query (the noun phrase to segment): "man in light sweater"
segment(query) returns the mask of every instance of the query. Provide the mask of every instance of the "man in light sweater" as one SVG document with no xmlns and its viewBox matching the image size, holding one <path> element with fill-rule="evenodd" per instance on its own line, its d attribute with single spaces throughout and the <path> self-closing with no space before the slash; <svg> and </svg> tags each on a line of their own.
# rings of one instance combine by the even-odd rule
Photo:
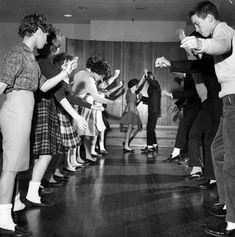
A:
<svg viewBox="0 0 235 237">
<path fill-rule="evenodd" d="M 206 233 L 215 236 L 231 236 L 235 234 L 235 50 L 235 31 L 225 23 L 220 21 L 218 11 L 215 5 L 208 1 L 204 1 L 195 5 L 193 9 L 188 13 L 197 31 L 198 32 L 205 37 L 211 37 L 206 39 L 202 39 L 190 36 L 182 40 L 181 47 L 187 49 L 193 49 L 198 53 L 205 53 L 214 56 L 214 61 L 215 69 L 218 80 L 221 85 L 221 91 L 219 92 L 219 96 L 223 101 L 223 115 L 221 118 L 220 124 L 212 145 L 212 151 L 213 161 L 219 197 L 219 203 L 215 203 L 209 207 L 211 207 L 211 213 L 221 216 L 226 214 L 226 220 L 222 225 L 212 226 L 206 226 L 205 229 Z"/>
</svg>

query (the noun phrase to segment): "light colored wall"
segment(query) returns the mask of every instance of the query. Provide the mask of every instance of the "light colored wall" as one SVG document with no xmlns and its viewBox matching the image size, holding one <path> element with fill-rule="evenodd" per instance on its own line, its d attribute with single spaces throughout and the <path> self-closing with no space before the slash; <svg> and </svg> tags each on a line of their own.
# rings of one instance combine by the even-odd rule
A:
<svg viewBox="0 0 235 237">
<path fill-rule="evenodd" d="M 178 40 L 177 38 L 176 31 L 177 29 L 182 28 L 186 29 L 186 22 L 180 21 L 176 22 L 164 21 L 133 21 L 135 22 L 129 21 L 91 21 L 90 32 L 91 30 L 90 36 L 92 40 L 101 40 L 108 41 L 106 40 L 115 41 L 129 41 L 152 42 L 150 41 L 157 42 L 174 42 Z"/>
</svg>

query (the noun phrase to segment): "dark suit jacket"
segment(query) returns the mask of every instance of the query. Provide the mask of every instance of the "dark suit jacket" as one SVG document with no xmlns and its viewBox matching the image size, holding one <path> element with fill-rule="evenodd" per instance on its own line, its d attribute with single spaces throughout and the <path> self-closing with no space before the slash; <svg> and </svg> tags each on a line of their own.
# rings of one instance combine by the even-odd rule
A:
<svg viewBox="0 0 235 237">
<path fill-rule="evenodd" d="M 219 99 L 218 94 L 221 88 L 216 76 L 214 68 L 214 63 L 213 56 L 212 56 L 204 54 L 203 55 L 202 59 L 196 60 L 190 61 L 192 60 L 178 61 L 171 61 L 171 66 L 170 71 L 174 72 L 193 73 L 201 73 L 202 79 L 207 89 L 207 104 L 206 109 L 209 113 L 210 114 L 212 119 L 215 120 L 219 120 L 219 119 L 222 114 L 222 102 L 220 98 Z"/>
<path fill-rule="evenodd" d="M 161 89 L 160 85 L 157 80 L 153 80 L 149 78 L 145 79 L 148 81 L 149 85 L 147 92 L 148 96 L 149 97 L 146 97 L 142 96 L 142 100 L 144 104 L 148 104 L 148 113 L 154 112 L 158 114 L 160 117 L 161 111 Z"/>
</svg>

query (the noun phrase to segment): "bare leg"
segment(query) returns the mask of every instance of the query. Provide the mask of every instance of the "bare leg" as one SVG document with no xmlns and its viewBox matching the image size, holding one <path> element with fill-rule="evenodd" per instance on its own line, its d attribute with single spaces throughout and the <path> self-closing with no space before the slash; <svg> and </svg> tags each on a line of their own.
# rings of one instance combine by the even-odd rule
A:
<svg viewBox="0 0 235 237">
<path fill-rule="evenodd" d="M 12 205 L 11 203 L 13 194 L 16 176 L 17 172 L 13 171 L 14 172 L 3 170 L 0 177 L 0 227 L 3 228 L 11 230 L 14 230 L 15 226 L 11 215 Z"/>
<path fill-rule="evenodd" d="M 20 199 L 19 185 L 19 181 L 17 180 L 17 176 L 16 179 L 16 185 L 15 196 L 13 200 L 13 211 L 19 211 L 24 209 L 25 208 L 25 204 L 22 203 Z"/>
<path fill-rule="evenodd" d="M 27 200 L 38 203 L 42 202 L 41 201 L 41 199 L 39 195 L 39 189 L 41 182 L 42 179 L 45 173 L 52 158 L 52 156 L 50 155 L 40 155 L 38 161 L 34 164 L 31 181 L 29 183 L 28 191 L 26 196 Z"/>
<path fill-rule="evenodd" d="M 90 147 L 90 137 L 86 136 L 84 138 L 84 143 L 86 155 L 86 159 L 88 160 L 95 161 L 97 160 L 95 159 L 91 156 Z"/>
<path fill-rule="evenodd" d="M 96 145 L 98 136 L 94 136 L 92 137 L 91 138 L 91 154 L 93 155 L 97 155 L 97 152 L 95 150 Z"/>
<path fill-rule="evenodd" d="M 76 168 L 72 165 L 71 161 L 70 150 L 66 152 L 66 168 L 71 171 L 74 172 L 76 171 Z"/>
<path fill-rule="evenodd" d="M 100 132 L 100 136 L 99 145 L 100 150 L 105 151 L 106 151 L 104 144 L 105 136 L 105 130 L 104 130 Z"/>
<path fill-rule="evenodd" d="M 132 124 L 129 124 L 128 128 L 126 133 L 125 142 L 124 148 L 127 150 L 131 150 L 130 146 L 129 145 L 129 141 L 132 130 Z"/>
<path fill-rule="evenodd" d="M 65 165 L 64 164 L 65 157 L 64 156 L 64 155 L 65 154 L 61 155 L 57 158 L 57 160 L 55 168 L 54 175 L 56 175 L 62 177 L 65 175 L 61 172 L 61 166 Z M 55 182 L 55 181 L 54 177 L 53 180 L 51 177 L 50 182 Z"/>
<path fill-rule="evenodd" d="M 138 130 L 138 126 L 134 126 L 132 130 L 131 135 L 129 141 L 129 145 L 133 139 L 134 139 L 137 134 L 139 129 Z"/>
</svg>

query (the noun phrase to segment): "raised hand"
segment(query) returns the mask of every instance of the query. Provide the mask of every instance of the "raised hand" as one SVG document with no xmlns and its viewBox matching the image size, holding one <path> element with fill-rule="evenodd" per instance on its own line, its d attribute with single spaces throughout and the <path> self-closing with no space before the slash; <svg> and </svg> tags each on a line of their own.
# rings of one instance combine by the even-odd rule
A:
<svg viewBox="0 0 235 237">
<path fill-rule="evenodd" d="M 155 62 L 155 67 L 160 67 L 160 68 L 164 67 L 168 67 L 172 65 L 171 64 L 169 60 L 164 57 L 160 57 L 156 59 Z"/>
<path fill-rule="evenodd" d="M 180 47 L 186 49 L 190 49 L 201 50 L 202 48 L 202 44 L 201 39 L 200 41 L 197 37 L 193 36 L 187 36 L 189 37 L 185 37 L 181 42 L 181 43 Z"/>
<path fill-rule="evenodd" d="M 186 37 L 185 34 L 184 30 L 185 29 L 181 28 L 176 31 L 176 32 L 178 36 L 178 37 L 180 40 L 181 41 Z"/>
<path fill-rule="evenodd" d="M 169 97 L 171 97 L 171 93 L 166 90 L 163 90 L 161 93 L 161 95 L 165 95 Z"/>
<path fill-rule="evenodd" d="M 115 79 L 116 78 L 119 76 L 120 72 L 120 70 L 118 69 L 116 69 L 114 75 Z"/>
<path fill-rule="evenodd" d="M 65 69 L 68 74 L 71 74 L 72 71 L 77 68 L 78 64 L 78 57 L 75 57 L 73 60 L 69 61 L 68 62 L 66 66 L 66 69 Z"/>
</svg>

